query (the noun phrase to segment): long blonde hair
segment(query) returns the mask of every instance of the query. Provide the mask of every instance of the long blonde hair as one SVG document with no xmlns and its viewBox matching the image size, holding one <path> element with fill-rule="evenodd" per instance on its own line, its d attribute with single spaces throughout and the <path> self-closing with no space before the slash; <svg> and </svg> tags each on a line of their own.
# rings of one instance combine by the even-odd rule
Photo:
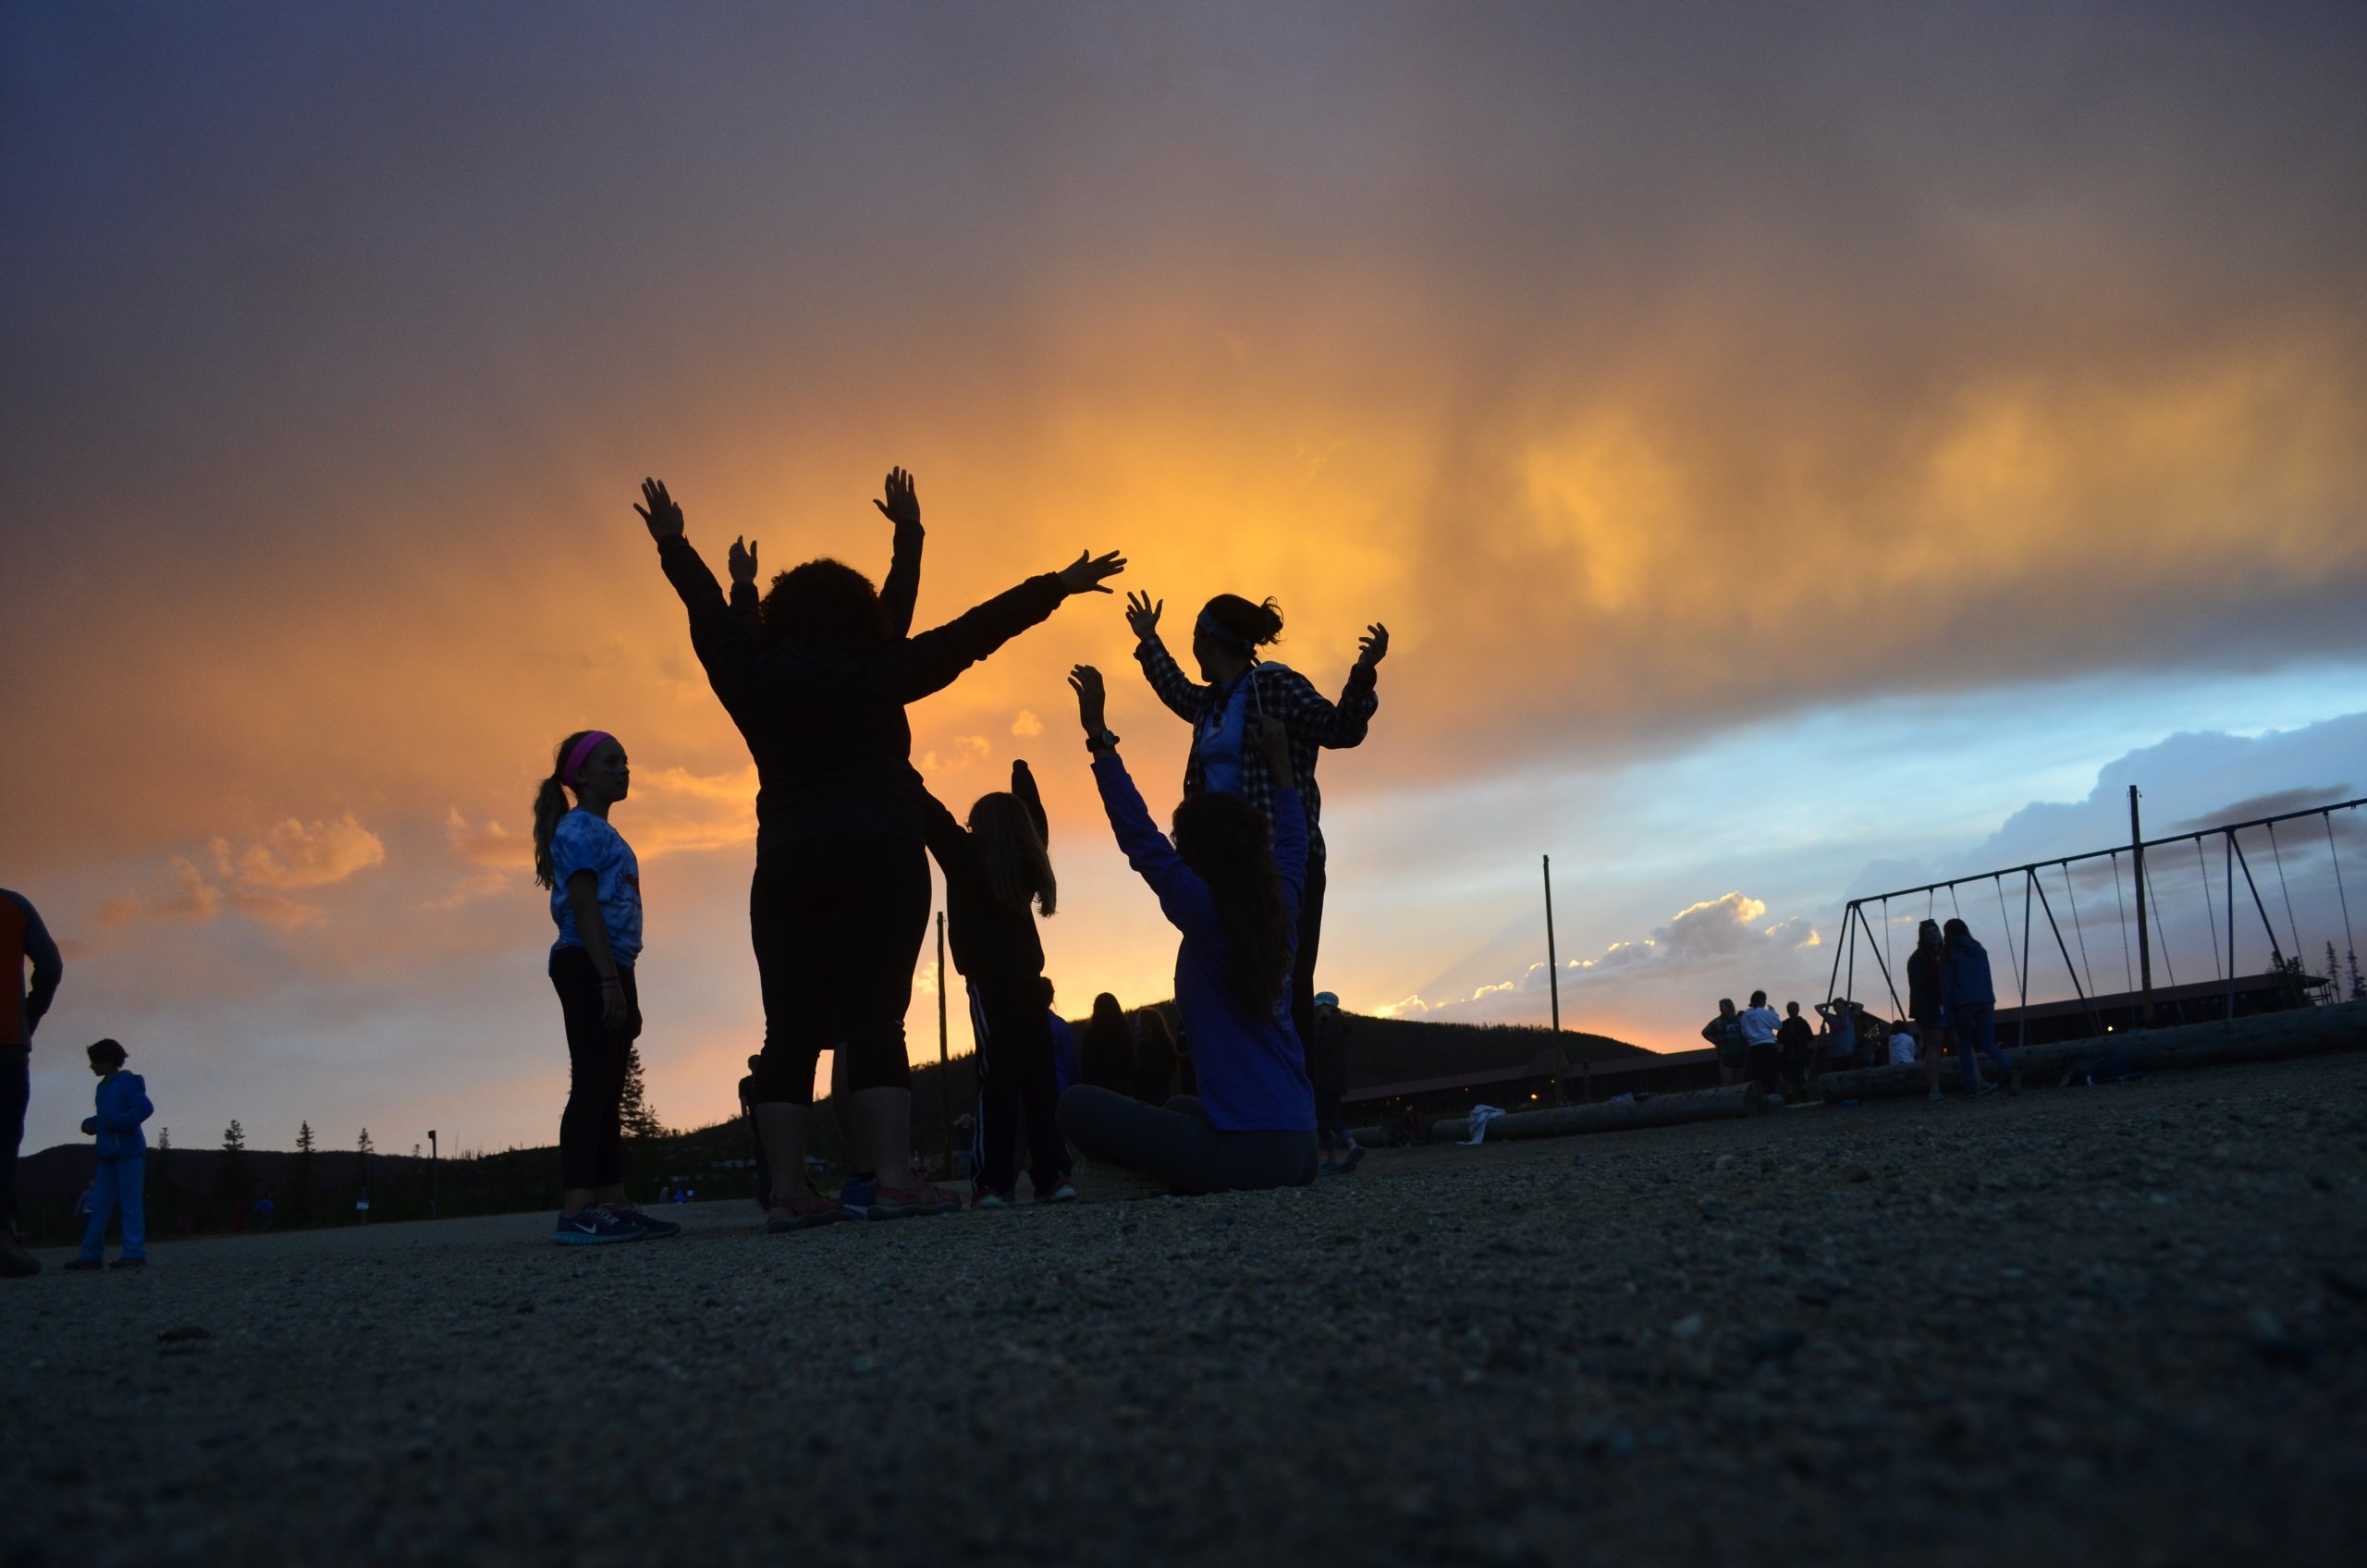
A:
<svg viewBox="0 0 2367 1568">
<path fill-rule="evenodd" d="M 1014 793 L 999 790 L 980 797 L 972 806 L 967 826 L 976 846 L 982 866 L 998 901 L 1013 913 L 1024 913 L 1032 900 L 1044 917 L 1056 913 L 1057 886 L 1047 849 L 1029 812 Z"/>
</svg>

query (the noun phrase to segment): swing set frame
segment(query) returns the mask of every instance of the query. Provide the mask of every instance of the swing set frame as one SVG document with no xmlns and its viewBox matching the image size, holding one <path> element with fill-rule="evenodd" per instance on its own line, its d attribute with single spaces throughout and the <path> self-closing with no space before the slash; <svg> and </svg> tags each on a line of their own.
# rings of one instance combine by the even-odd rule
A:
<svg viewBox="0 0 2367 1568">
<path fill-rule="evenodd" d="M 2117 897 L 2119 856 L 2130 855 L 2135 881 L 2139 955 L 2144 977 L 2142 1019 L 2150 1023 L 2152 1014 L 2152 932 L 2148 925 L 2145 855 L 2152 850 L 2193 843 L 2200 861 L 2207 839 L 2222 840 L 2226 921 L 2225 1018 L 2231 1023 L 2237 1011 L 2237 949 L 2236 882 L 2239 873 L 2268 942 L 2277 973 L 2289 973 L 2287 959 L 2239 837 L 2244 831 L 2265 829 L 2290 920 L 2290 898 L 2274 833 L 2275 825 L 2312 818 L 2321 819 L 2326 832 L 2349 951 L 2357 954 L 2333 826 L 2334 815 L 2367 806 L 2362 797 L 2148 839 L 2141 837 L 2135 788 L 2131 788 L 2131 839 L 2128 843 L 1849 899 L 1827 989 L 1833 997 L 1854 997 L 1856 947 L 1862 933 L 1898 1013 L 1906 1011 L 1885 949 L 1890 933 L 1889 901 L 1924 896 L 1931 906 L 1944 889 L 1959 913 L 1956 888 L 1992 881 L 2019 998 L 2018 1044 L 2028 1043 L 2034 913 L 2042 913 L 2093 1034 L 2105 1034 L 2091 971 L 2084 986 L 2041 875 L 2060 866 L 2083 962 L 2087 951 L 2069 875 L 2072 865 L 2111 857 Z M 2018 877 L 2023 897 L 2021 938 L 2017 949 L 2006 903 L 2005 881 Z M 1876 939 L 1867 905 L 1881 905 L 1882 937 Z M 2211 888 L 2204 873 L 2204 908 L 2211 913 Z M 2220 933 L 2214 918 L 2213 937 L 2214 969 Z"/>
</svg>

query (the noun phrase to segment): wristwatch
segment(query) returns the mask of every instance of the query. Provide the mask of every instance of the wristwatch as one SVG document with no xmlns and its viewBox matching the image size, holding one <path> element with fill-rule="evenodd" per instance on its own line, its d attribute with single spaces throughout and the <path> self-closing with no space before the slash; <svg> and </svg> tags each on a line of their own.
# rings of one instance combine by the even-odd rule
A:
<svg viewBox="0 0 2367 1568">
<path fill-rule="evenodd" d="M 1105 750 L 1114 749 L 1119 742 L 1121 737 L 1105 726 L 1100 730 L 1085 737 L 1085 748 L 1090 753 L 1097 753 Z"/>
</svg>

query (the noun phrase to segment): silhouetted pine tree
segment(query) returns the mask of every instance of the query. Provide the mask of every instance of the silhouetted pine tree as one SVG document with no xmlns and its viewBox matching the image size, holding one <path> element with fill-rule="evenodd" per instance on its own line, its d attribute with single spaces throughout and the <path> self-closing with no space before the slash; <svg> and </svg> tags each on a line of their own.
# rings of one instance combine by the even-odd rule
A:
<svg viewBox="0 0 2367 1568">
<path fill-rule="evenodd" d="M 246 1146 L 242 1125 L 234 1118 L 225 1132 L 219 1158 L 216 1163 L 214 1198 L 226 1222 L 231 1209 L 248 1200 L 251 1194 L 251 1177 L 246 1156 Z"/>
<path fill-rule="evenodd" d="M 301 1122 L 296 1144 L 296 1155 L 286 1207 L 288 1221 L 292 1224 L 306 1225 L 313 1223 L 318 1200 L 314 1158 L 315 1138 L 307 1120 Z"/>
<path fill-rule="evenodd" d="M 667 1131 L 647 1100 L 644 1068 L 635 1045 L 629 1045 L 623 1090 L 619 1104 L 619 1120 L 622 1130 L 629 1136 L 636 1138 L 663 1137 Z"/>
</svg>

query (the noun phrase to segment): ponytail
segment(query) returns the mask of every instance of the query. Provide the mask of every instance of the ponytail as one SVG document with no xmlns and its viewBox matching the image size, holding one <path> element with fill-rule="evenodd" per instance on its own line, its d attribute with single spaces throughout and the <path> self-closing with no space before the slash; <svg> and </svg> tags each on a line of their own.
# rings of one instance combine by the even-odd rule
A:
<svg viewBox="0 0 2367 1568">
<path fill-rule="evenodd" d="M 533 803 L 533 841 L 536 885 L 545 888 L 554 888 L 556 882 L 551 846 L 556 826 L 571 805 L 563 786 L 567 761 L 575 747 L 595 730 L 575 731 L 562 740 L 555 749 L 553 772 L 539 784 Z"/>
</svg>

